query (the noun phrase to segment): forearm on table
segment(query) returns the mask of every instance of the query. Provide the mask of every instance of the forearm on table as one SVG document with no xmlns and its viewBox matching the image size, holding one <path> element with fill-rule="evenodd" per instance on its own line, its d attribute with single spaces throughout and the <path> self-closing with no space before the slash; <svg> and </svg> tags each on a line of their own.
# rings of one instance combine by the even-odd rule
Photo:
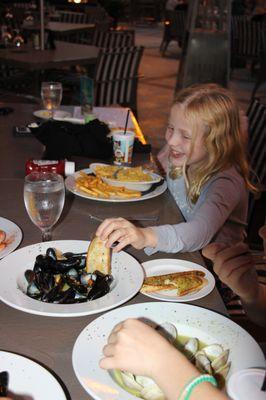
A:
<svg viewBox="0 0 266 400">
<path fill-rule="evenodd" d="M 185 387 L 191 380 L 201 375 L 199 371 L 185 358 L 185 356 L 178 352 L 173 348 L 169 353 L 167 357 L 164 357 L 165 361 L 167 358 L 167 365 L 160 365 L 153 378 L 164 393 L 168 400 L 177 400 Z M 196 386 L 191 395 L 190 400 L 205 400 L 209 398 L 219 400 L 229 400 L 221 391 L 217 389 L 210 383 L 204 382 Z"/>
<path fill-rule="evenodd" d="M 257 295 L 255 298 L 251 299 L 247 299 L 241 298 L 242 303 L 245 310 L 248 316 L 253 322 L 266 327 L 266 286 L 261 285 L 260 283 L 258 290 Z"/>
<path fill-rule="evenodd" d="M 201 249 L 209 243 L 212 239 L 216 232 L 215 227 L 209 224 L 208 220 L 204 220 L 200 218 L 201 219 L 194 219 L 188 222 L 184 222 L 174 225 L 164 225 L 156 227 L 151 228 L 154 232 L 157 238 L 157 245 L 154 251 L 163 251 L 171 253 L 184 252 L 192 252 Z"/>
</svg>

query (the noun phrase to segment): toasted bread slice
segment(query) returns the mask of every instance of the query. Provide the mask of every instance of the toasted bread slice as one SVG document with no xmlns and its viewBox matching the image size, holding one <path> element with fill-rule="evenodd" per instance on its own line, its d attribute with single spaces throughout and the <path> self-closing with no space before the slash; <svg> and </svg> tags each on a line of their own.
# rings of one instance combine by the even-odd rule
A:
<svg viewBox="0 0 266 400">
<path fill-rule="evenodd" d="M 177 296 L 183 296 L 192 292 L 197 291 L 204 287 L 208 283 L 207 279 L 204 278 L 205 274 L 204 272 L 195 270 L 190 271 L 186 271 L 182 272 L 163 275 L 147 277 L 144 281 L 141 291 L 145 293 L 156 291 L 169 290 L 177 289 Z"/>
<path fill-rule="evenodd" d="M 95 237 L 91 242 L 88 249 L 86 263 L 86 270 L 88 273 L 92 273 L 96 270 L 97 270 L 105 274 L 111 274 L 111 249 L 105 247 L 105 242 L 104 242 L 97 237 Z"/>
</svg>

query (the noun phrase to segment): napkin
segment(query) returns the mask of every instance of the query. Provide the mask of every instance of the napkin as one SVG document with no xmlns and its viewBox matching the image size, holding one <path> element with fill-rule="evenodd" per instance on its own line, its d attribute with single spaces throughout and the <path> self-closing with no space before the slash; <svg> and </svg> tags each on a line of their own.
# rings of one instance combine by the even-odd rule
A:
<svg viewBox="0 0 266 400">
<path fill-rule="evenodd" d="M 81 156 L 91 158 L 97 158 L 103 160 L 109 160 L 113 155 L 113 149 L 112 138 L 108 137 L 110 130 L 106 124 L 96 119 L 95 119 L 84 125 L 70 123 L 72 122 L 50 120 L 41 124 L 40 126 L 30 130 L 33 134 L 40 142 L 46 146 L 45 158 L 50 159 L 61 159 L 68 158 L 72 156 Z M 151 145 L 147 144 L 143 144 L 136 138 L 134 142 L 133 152 L 138 153 L 151 153 Z"/>
</svg>

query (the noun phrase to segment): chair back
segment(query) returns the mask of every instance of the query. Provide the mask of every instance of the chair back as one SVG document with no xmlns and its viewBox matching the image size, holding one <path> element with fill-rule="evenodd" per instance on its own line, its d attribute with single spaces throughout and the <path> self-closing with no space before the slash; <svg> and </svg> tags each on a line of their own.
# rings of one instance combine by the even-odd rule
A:
<svg viewBox="0 0 266 400">
<path fill-rule="evenodd" d="M 258 21 L 253 21 L 249 19 L 245 16 L 232 16 L 231 23 L 231 52 L 233 59 L 236 57 L 243 57 L 253 59 L 257 59 L 263 47 L 263 33 L 266 29 L 266 23 Z"/>
<path fill-rule="evenodd" d="M 253 183 L 255 184 L 259 181 L 262 185 L 266 185 L 266 109 L 265 105 L 261 103 L 259 99 L 254 98 L 251 102 L 247 111 L 249 126 L 248 150 L 252 172 L 254 173 L 251 177 Z"/>
<path fill-rule="evenodd" d="M 59 20 L 60 22 L 73 23 L 88 23 L 88 18 L 87 14 L 83 13 L 68 11 L 63 11 L 62 10 L 58 11 L 59 16 Z"/>
<path fill-rule="evenodd" d="M 253 249 L 262 249 L 262 241 L 258 235 L 258 231 L 265 222 L 266 214 L 266 203 L 265 199 L 266 195 L 266 107 L 258 99 L 254 98 L 251 102 L 247 111 L 248 121 L 249 119 L 249 127 L 248 150 L 251 169 L 251 182 L 260 188 L 260 192 L 259 196 L 250 195 L 249 198 L 248 216 L 247 239 L 249 246 Z"/>
<path fill-rule="evenodd" d="M 194 31 L 191 35 L 186 55 L 182 55 L 180 66 L 177 79 L 177 89 L 199 83 L 216 83 L 226 87 L 229 79 L 229 45 L 227 33 L 220 32 L 215 35 L 209 32 L 198 32 Z"/>
<path fill-rule="evenodd" d="M 134 30 L 108 31 L 110 30 L 102 31 L 104 30 L 95 29 L 92 40 L 92 45 L 102 48 L 104 48 L 131 47 L 135 45 L 135 34 Z"/>
<path fill-rule="evenodd" d="M 137 113 L 137 96 L 138 70 L 143 52 L 143 46 L 138 47 L 132 46 L 134 47 L 128 47 L 109 49 L 101 49 L 98 56 L 94 80 L 94 106 L 102 106 L 116 104 L 130 107 L 135 114 Z"/>
</svg>

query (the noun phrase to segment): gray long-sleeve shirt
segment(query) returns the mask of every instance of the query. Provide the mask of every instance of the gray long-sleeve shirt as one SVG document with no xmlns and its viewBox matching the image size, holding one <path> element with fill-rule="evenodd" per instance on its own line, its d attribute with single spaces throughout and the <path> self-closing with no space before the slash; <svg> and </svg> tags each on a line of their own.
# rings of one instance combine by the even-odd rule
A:
<svg viewBox="0 0 266 400">
<path fill-rule="evenodd" d="M 167 175 L 168 187 L 186 221 L 175 225 L 165 225 L 152 227 L 158 238 L 158 243 L 156 248 L 146 248 L 145 252 L 150 255 L 158 251 L 162 251 L 171 253 L 182 252 L 191 252 L 201 249 L 211 242 L 224 242 L 231 244 L 243 240 L 244 236 L 247 215 L 248 197 L 248 193 L 243 179 L 234 167 L 219 173 L 207 182 L 202 191 L 196 203 L 191 205 L 187 198 L 184 177 L 172 181 Z"/>
</svg>

